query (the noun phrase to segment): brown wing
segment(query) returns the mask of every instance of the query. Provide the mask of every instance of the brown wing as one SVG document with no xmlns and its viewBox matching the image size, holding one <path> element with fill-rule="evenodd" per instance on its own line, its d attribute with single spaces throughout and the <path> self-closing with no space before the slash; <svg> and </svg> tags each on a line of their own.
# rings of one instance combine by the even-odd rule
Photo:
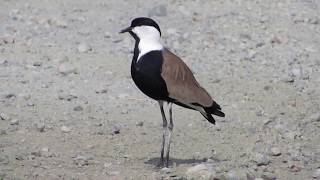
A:
<svg viewBox="0 0 320 180">
<path fill-rule="evenodd" d="M 161 75 L 166 83 L 168 92 L 169 92 L 169 97 L 179 101 L 184 104 L 197 103 L 203 106 L 208 107 L 212 105 L 213 101 L 211 97 L 205 89 L 200 86 L 193 75 L 193 74 L 186 64 L 178 57 L 168 50 L 164 49 L 162 53 L 164 61 L 163 61 Z"/>
</svg>

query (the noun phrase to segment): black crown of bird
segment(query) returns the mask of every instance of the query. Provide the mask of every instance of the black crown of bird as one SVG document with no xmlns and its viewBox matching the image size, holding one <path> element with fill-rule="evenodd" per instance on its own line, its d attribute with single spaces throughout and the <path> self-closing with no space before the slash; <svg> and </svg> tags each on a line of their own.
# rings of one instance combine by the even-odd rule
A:
<svg viewBox="0 0 320 180">
<path fill-rule="evenodd" d="M 134 54 L 131 65 L 131 75 L 134 82 L 139 89 L 146 95 L 154 100 L 158 101 L 163 122 L 163 140 L 162 142 L 159 166 L 165 165 L 167 168 L 169 164 L 169 155 L 171 139 L 171 134 L 173 129 L 172 108 L 172 104 L 173 104 L 200 112 L 210 123 L 215 124 L 215 120 L 211 114 L 222 117 L 226 115 L 221 111 L 221 107 L 215 102 L 207 91 L 198 83 L 189 67 L 177 56 L 163 46 L 160 40 L 161 36 L 161 31 L 159 25 L 152 19 L 145 17 L 140 17 L 132 20 L 131 25 L 128 27 L 120 31 L 120 33 L 124 33 L 128 32 L 135 40 Z M 164 111 L 163 105 L 166 101 L 168 103 L 169 111 L 169 123 Z M 166 159 L 164 159 L 164 152 L 166 148 Z"/>
</svg>

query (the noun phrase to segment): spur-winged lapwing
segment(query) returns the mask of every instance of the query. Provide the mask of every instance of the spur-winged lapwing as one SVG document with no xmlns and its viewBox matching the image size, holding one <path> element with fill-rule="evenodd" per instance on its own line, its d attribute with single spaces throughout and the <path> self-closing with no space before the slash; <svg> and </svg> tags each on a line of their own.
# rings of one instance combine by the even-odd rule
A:
<svg viewBox="0 0 320 180">
<path fill-rule="evenodd" d="M 154 20 L 145 17 L 141 17 L 133 20 L 130 27 L 123 29 L 120 33 L 129 32 L 135 41 L 134 53 L 131 66 L 131 75 L 134 82 L 141 91 L 149 97 L 158 101 L 163 121 L 163 139 L 161 149 L 160 166 L 165 165 L 167 168 L 169 164 L 169 155 L 171 136 L 173 127 L 172 112 L 172 105 L 173 103 L 180 106 L 198 111 L 211 123 L 215 125 L 215 120 L 211 114 L 223 117 L 226 115 L 221 111 L 221 108 L 212 98 L 209 94 L 196 80 L 192 72 L 182 60 L 163 46 L 160 41 L 161 33 L 159 26 Z M 168 102 L 169 108 L 169 125 L 163 108 L 163 102 Z M 164 165 L 164 151 L 166 145 L 166 161 Z"/>
</svg>

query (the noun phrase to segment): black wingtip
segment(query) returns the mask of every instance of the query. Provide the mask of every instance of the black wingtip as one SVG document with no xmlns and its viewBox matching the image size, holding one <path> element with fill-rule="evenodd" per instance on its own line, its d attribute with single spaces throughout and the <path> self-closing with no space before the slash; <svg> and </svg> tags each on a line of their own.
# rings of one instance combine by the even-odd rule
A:
<svg viewBox="0 0 320 180">
<path fill-rule="evenodd" d="M 221 111 L 219 110 L 217 110 L 212 113 L 213 114 L 221 117 L 225 117 L 225 114 Z"/>
<path fill-rule="evenodd" d="M 214 118 L 213 118 L 211 114 L 205 113 L 201 113 L 210 123 L 215 125 L 215 121 L 216 122 Z"/>
</svg>

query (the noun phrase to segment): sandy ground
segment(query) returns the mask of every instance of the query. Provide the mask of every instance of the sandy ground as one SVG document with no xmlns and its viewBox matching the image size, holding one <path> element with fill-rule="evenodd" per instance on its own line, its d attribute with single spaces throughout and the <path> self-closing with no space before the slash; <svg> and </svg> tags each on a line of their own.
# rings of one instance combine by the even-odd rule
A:
<svg viewBox="0 0 320 180">
<path fill-rule="evenodd" d="M 191 0 L 185 1 L 173 0 L 166 2 L 137 0 L 133 1 L 123 0 L 96 1 L 48 0 L 0 0 L 0 179 L 187 179 L 320 179 L 320 0 L 267 0 L 217 0 L 211 1 Z M 134 85 L 130 76 L 130 67 L 134 42 L 130 36 L 117 34 L 119 30 L 129 25 L 132 19 L 139 16 L 153 17 L 162 27 L 163 42 L 167 47 L 184 59 L 194 72 L 197 79 L 210 93 L 222 107 L 227 117 L 217 118 L 217 126 L 210 125 L 199 113 L 174 106 L 174 131 L 171 152 L 171 167 L 162 169 L 155 167 L 159 157 L 162 129 L 162 121 L 157 103 L 143 95 Z"/>
</svg>

